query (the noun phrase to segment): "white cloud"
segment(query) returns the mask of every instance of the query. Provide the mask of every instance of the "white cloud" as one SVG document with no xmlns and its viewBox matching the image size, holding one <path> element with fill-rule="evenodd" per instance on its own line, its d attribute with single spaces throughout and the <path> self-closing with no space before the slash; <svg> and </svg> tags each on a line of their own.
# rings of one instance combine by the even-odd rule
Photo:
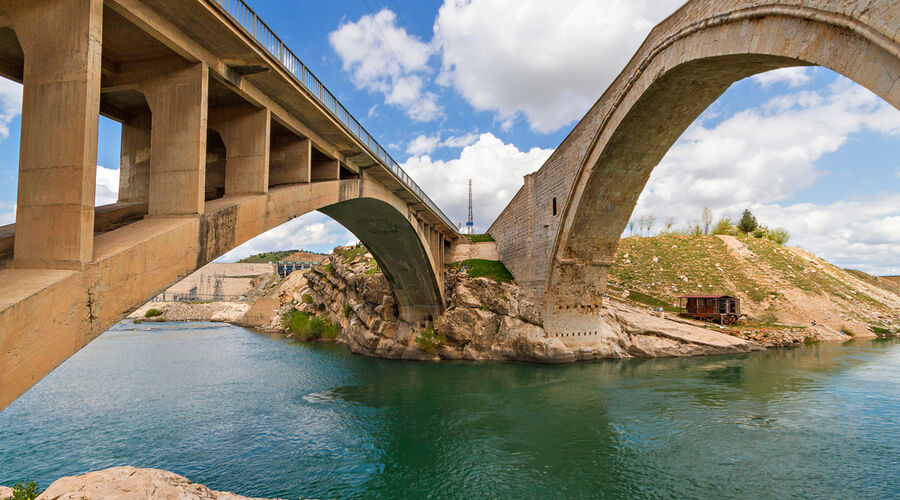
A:
<svg viewBox="0 0 900 500">
<path fill-rule="evenodd" d="M 421 134 L 407 144 L 406 152 L 411 155 L 431 154 L 437 147 L 440 140 L 440 135 L 438 134 L 431 136 Z"/>
<path fill-rule="evenodd" d="M 350 72 L 353 83 L 363 89 L 384 94 L 386 103 L 400 107 L 412 119 L 418 121 L 430 121 L 442 116 L 443 110 L 437 103 L 437 95 L 424 89 L 427 76 L 433 71 L 427 64 L 434 52 L 434 46 L 421 41 L 396 24 L 396 15 L 387 8 L 373 15 L 365 15 L 356 22 L 345 22 L 329 35 L 330 43 L 341 59 L 344 70 Z"/>
<path fill-rule="evenodd" d="M 442 67 L 439 83 L 452 86 L 476 109 L 496 111 L 502 123 L 508 127 L 519 114 L 524 115 L 533 130 L 546 133 L 554 131 L 582 116 L 616 77 L 654 25 L 682 4 L 683 0 L 561 0 L 550 2 L 543 0 L 444 0 L 435 23 L 435 42 L 442 47 Z"/>
<path fill-rule="evenodd" d="M 468 146 L 475 143 L 479 139 L 479 134 L 475 133 L 470 133 L 458 136 L 452 136 L 440 142 L 440 146 L 450 148 L 460 148 Z"/>
<path fill-rule="evenodd" d="M 118 200 L 119 180 L 119 170 L 104 167 L 98 165 L 96 173 L 95 206 L 99 206 L 114 203 Z"/>
<path fill-rule="evenodd" d="M 455 223 L 464 222 L 467 217 L 468 189 L 467 179 L 473 179 L 473 201 L 475 229 L 483 233 L 512 198 L 523 182 L 523 176 L 536 170 L 546 161 L 553 150 L 536 148 L 522 152 L 515 145 L 505 143 L 490 133 L 480 134 L 477 141 L 463 148 L 458 158 L 447 161 L 435 160 L 427 156 L 412 157 L 402 166 Z"/>
<path fill-rule="evenodd" d="M 812 80 L 811 72 L 809 67 L 792 67 L 788 68 L 783 68 L 758 74 L 751 77 L 754 81 L 763 87 L 769 87 L 777 83 L 786 83 L 792 88 L 804 86 Z"/>
<path fill-rule="evenodd" d="M 355 236 L 335 221 L 320 212 L 310 212 L 270 230 L 250 240 L 221 256 L 215 261 L 224 262 L 233 262 L 254 254 L 268 251 L 294 249 L 304 249 L 321 252 L 330 252 L 333 247 L 348 244 L 357 240 Z"/>
<path fill-rule="evenodd" d="M 0 200 L 0 226 L 11 224 L 15 222 L 16 207 L 16 203 L 7 202 Z"/>
<path fill-rule="evenodd" d="M 737 113 L 714 126 L 707 126 L 708 117 L 703 116 L 691 126 L 666 155 L 654 171 L 638 202 L 634 216 L 676 214 L 676 224 L 686 225 L 698 222 L 703 205 L 709 206 L 716 216 L 737 217 L 744 208 L 751 208 L 763 223 L 771 227 L 782 226 L 793 232 L 793 241 L 840 265 L 872 270 L 896 268 L 900 247 L 899 235 L 900 195 L 895 194 L 864 202 L 841 201 L 826 205 L 784 203 L 798 191 L 813 185 L 820 174 L 815 164 L 823 155 L 838 150 L 852 134 L 869 129 L 889 136 L 900 136 L 900 112 L 867 90 L 839 76 L 834 84 L 818 92 L 803 91 L 777 97 L 760 107 Z"/>
<path fill-rule="evenodd" d="M 21 114 L 22 106 L 22 85 L 7 79 L 0 78 L 0 140 L 8 138 L 10 132 L 8 126 L 17 116 Z"/>
</svg>

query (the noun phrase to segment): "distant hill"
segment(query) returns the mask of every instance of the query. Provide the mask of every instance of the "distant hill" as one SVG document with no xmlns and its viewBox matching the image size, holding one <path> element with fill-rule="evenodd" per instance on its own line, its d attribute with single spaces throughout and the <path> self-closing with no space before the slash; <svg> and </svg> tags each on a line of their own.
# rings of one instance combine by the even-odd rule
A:
<svg viewBox="0 0 900 500">
<path fill-rule="evenodd" d="M 317 253 L 304 250 L 294 250 L 285 250 L 259 253 L 245 258 L 238 261 L 238 263 L 264 263 L 280 261 L 298 261 L 319 262 L 325 259 L 326 254 Z"/>
<path fill-rule="evenodd" d="M 873 327 L 879 328 L 900 329 L 900 287 L 887 280 L 858 271 L 841 269 L 800 248 L 777 245 L 769 240 L 750 237 L 714 236 L 661 236 L 657 237 L 631 237 L 622 239 L 619 245 L 616 262 L 609 272 L 610 294 L 656 307 L 673 308 L 679 304 L 678 296 L 692 294 L 727 294 L 741 298 L 742 312 L 749 315 L 751 321 L 766 324 L 778 323 L 801 326 L 810 325 L 812 321 L 836 330 L 864 331 Z"/>
</svg>

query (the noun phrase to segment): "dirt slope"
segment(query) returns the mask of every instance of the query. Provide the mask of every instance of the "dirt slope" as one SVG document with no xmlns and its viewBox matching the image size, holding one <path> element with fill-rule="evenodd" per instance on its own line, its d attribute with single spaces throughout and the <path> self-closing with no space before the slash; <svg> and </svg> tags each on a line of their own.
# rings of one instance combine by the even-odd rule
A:
<svg viewBox="0 0 900 500">
<path fill-rule="evenodd" d="M 680 294 L 730 294 L 742 299 L 742 311 L 750 316 L 749 321 L 761 324 L 779 323 L 789 325 L 810 326 L 814 320 L 819 327 L 835 332 L 845 329 L 860 335 L 873 335 L 872 327 L 900 331 L 900 288 L 886 280 L 855 271 L 841 269 L 800 248 L 778 245 L 765 239 L 724 236 L 664 236 L 660 237 L 631 237 L 621 240 L 615 265 L 610 270 L 610 294 L 655 305 L 654 298 L 673 306 L 678 306 Z"/>
</svg>

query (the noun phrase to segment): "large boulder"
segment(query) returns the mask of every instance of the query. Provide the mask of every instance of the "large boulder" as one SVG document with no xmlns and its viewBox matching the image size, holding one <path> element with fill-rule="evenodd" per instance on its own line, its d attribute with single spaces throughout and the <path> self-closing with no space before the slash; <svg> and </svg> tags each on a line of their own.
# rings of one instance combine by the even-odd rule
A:
<svg viewBox="0 0 900 500">
<path fill-rule="evenodd" d="M 141 499 L 170 500 L 254 500 L 234 493 L 216 491 L 195 483 L 180 475 L 162 470 L 122 466 L 88 473 L 78 476 L 63 477 L 51 484 L 49 488 L 36 498 L 40 500 L 61 500 L 106 499 L 137 500 Z M 5 498 L 1 489 L 0 498 Z"/>
</svg>

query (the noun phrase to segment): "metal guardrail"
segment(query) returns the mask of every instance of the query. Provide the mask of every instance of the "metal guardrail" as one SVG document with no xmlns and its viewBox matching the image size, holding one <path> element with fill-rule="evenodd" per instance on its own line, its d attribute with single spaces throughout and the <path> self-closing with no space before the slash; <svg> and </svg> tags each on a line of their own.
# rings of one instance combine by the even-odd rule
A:
<svg viewBox="0 0 900 500">
<path fill-rule="evenodd" d="M 404 184 L 448 225 L 456 231 L 456 227 L 451 221 L 397 163 L 347 110 L 321 82 L 259 17 L 243 0 L 215 0 L 216 3 L 250 35 L 260 43 L 267 52 L 278 60 L 283 67 L 342 123 Z"/>
</svg>

